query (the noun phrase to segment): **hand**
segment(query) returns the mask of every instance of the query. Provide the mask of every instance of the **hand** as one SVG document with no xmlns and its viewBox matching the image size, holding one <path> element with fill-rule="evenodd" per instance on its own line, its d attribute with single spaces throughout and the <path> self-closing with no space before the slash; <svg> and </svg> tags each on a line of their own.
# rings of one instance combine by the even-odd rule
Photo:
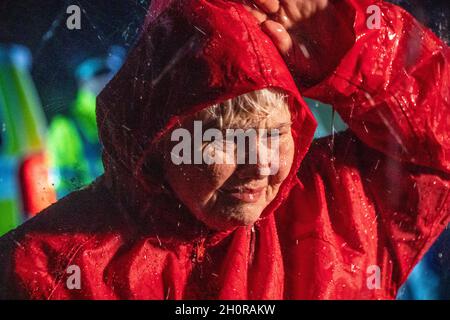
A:
<svg viewBox="0 0 450 320">
<path fill-rule="evenodd" d="M 244 4 L 260 24 L 262 29 L 272 40 L 284 58 L 294 77 L 300 86 L 310 86 L 320 81 L 335 69 L 341 58 L 353 43 L 351 21 L 341 19 L 336 15 L 337 10 L 333 5 L 331 0 L 244 0 Z"/>
<path fill-rule="evenodd" d="M 318 13 L 326 9 L 329 5 L 328 0 L 253 0 L 246 3 L 248 9 L 256 18 L 260 22 L 263 29 L 271 38 L 282 54 L 286 54 L 291 50 L 294 41 L 298 40 L 298 36 L 302 29 L 306 29 L 308 20 L 312 19 Z"/>
</svg>

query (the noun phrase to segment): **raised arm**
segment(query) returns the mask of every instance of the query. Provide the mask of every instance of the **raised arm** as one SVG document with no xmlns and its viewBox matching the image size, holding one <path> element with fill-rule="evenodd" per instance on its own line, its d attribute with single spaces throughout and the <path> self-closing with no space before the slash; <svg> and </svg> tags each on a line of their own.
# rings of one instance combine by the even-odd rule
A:
<svg viewBox="0 0 450 320">
<path fill-rule="evenodd" d="M 401 8 L 383 1 L 347 0 L 338 1 L 302 0 L 281 1 L 278 7 L 268 4 L 276 0 L 254 0 L 269 16 L 259 18 L 263 27 L 278 47 L 289 65 L 303 95 L 332 105 L 347 123 L 352 131 L 367 145 L 396 159 L 439 170 L 446 174 L 450 173 L 450 75 L 449 66 L 450 52 L 448 46 Z"/>
<path fill-rule="evenodd" d="M 345 230 L 366 230 L 369 224 L 366 203 L 373 204 L 375 225 L 366 244 L 376 255 L 375 263 L 385 270 L 392 267 L 392 274 L 387 280 L 398 290 L 414 266 L 429 248 L 450 221 L 450 95 L 449 48 L 403 9 L 381 1 L 349 0 L 336 1 L 302 0 L 284 0 L 274 7 L 275 0 L 254 0 L 260 7 L 249 7 L 282 53 L 303 95 L 332 105 L 347 123 L 351 131 L 341 135 L 332 144 L 336 160 L 329 156 L 330 147 L 327 139 L 316 140 L 308 156 L 310 160 L 299 174 L 305 181 L 309 178 L 334 182 L 327 185 L 326 193 L 333 195 L 326 205 L 332 222 L 344 212 L 350 217 L 335 222 Z M 341 201 L 337 199 L 355 199 L 355 184 L 365 190 L 355 202 Z M 302 202 L 307 203 L 317 190 L 312 189 Z M 362 225 L 344 224 L 349 221 L 359 221 Z M 379 26 L 376 20 L 377 9 L 380 14 Z M 313 187 L 321 183 L 309 183 Z M 350 231 L 345 235 L 351 237 Z"/>
</svg>

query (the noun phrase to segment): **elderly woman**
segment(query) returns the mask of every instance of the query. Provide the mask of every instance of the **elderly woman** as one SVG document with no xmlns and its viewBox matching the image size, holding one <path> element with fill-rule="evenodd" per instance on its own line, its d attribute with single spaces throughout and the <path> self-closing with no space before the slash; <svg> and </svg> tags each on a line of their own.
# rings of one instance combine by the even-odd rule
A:
<svg viewBox="0 0 450 320">
<path fill-rule="evenodd" d="M 374 1 L 259 0 L 246 6 L 234 1 L 217 0 L 153 1 L 139 41 L 118 74 L 98 97 L 97 116 L 106 173 L 89 187 L 69 195 L 0 240 L 0 298 L 71 299 L 393 299 L 407 275 L 449 222 L 449 88 L 448 48 L 402 9 L 377 1 L 378 23 L 368 23 L 366 10 Z M 349 125 L 350 130 L 311 143 L 316 123 L 299 93 L 332 104 Z M 239 129 L 245 134 L 245 149 L 236 142 L 243 134 L 229 135 Z M 203 130 L 214 131 L 196 133 L 199 122 Z M 252 161 L 251 151 L 256 151 L 256 161 Z"/>
</svg>

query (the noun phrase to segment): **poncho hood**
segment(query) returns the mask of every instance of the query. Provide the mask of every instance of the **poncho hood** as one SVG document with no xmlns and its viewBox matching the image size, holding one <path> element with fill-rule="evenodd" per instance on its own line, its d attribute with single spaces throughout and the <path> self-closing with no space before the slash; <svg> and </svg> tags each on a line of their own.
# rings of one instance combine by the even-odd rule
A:
<svg viewBox="0 0 450 320">
<path fill-rule="evenodd" d="M 152 144 L 187 116 L 211 105 L 249 92 L 266 88 L 276 88 L 289 95 L 293 124 L 292 129 L 295 142 L 295 158 L 290 174 L 281 187 L 277 197 L 266 209 L 262 216 L 270 215 L 287 195 L 296 179 L 296 173 L 313 137 L 316 126 L 315 120 L 302 98 L 286 65 L 277 49 L 243 5 L 232 1 L 214 0 L 158 1 L 153 1 L 136 46 L 129 55 L 123 67 L 99 96 L 97 102 L 97 117 L 101 142 L 104 146 L 104 161 L 106 177 L 113 181 L 113 192 L 119 199 L 125 195 L 133 209 L 142 215 L 145 199 L 156 189 L 164 183 L 146 175 L 142 168 Z M 181 217 L 172 217 L 178 221 Z"/>
</svg>

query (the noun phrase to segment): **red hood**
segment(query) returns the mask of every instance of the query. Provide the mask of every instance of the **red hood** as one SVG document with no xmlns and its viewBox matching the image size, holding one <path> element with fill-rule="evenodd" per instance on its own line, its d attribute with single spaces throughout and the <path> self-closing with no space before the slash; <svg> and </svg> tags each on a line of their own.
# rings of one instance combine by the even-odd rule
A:
<svg viewBox="0 0 450 320">
<path fill-rule="evenodd" d="M 115 196 L 120 197 L 124 190 L 130 192 L 130 182 L 136 187 L 133 192 L 141 194 L 138 198 L 147 198 L 153 184 L 162 184 L 142 174 L 142 164 L 150 145 L 184 117 L 211 105 L 245 93 L 269 87 L 282 89 L 291 97 L 293 128 L 296 150 L 294 163 L 289 176 L 281 188 L 277 197 L 262 215 L 269 215 L 286 197 L 296 180 L 296 173 L 313 137 L 316 122 L 300 95 L 288 69 L 273 43 L 261 30 L 256 21 L 241 4 L 222 0 L 194 0 L 178 1 L 154 0 L 152 4 L 139 40 L 120 71 L 98 97 L 97 114 L 100 138 L 104 146 L 104 160 L 106 177 L 113 178 Z"/>
</svg>

